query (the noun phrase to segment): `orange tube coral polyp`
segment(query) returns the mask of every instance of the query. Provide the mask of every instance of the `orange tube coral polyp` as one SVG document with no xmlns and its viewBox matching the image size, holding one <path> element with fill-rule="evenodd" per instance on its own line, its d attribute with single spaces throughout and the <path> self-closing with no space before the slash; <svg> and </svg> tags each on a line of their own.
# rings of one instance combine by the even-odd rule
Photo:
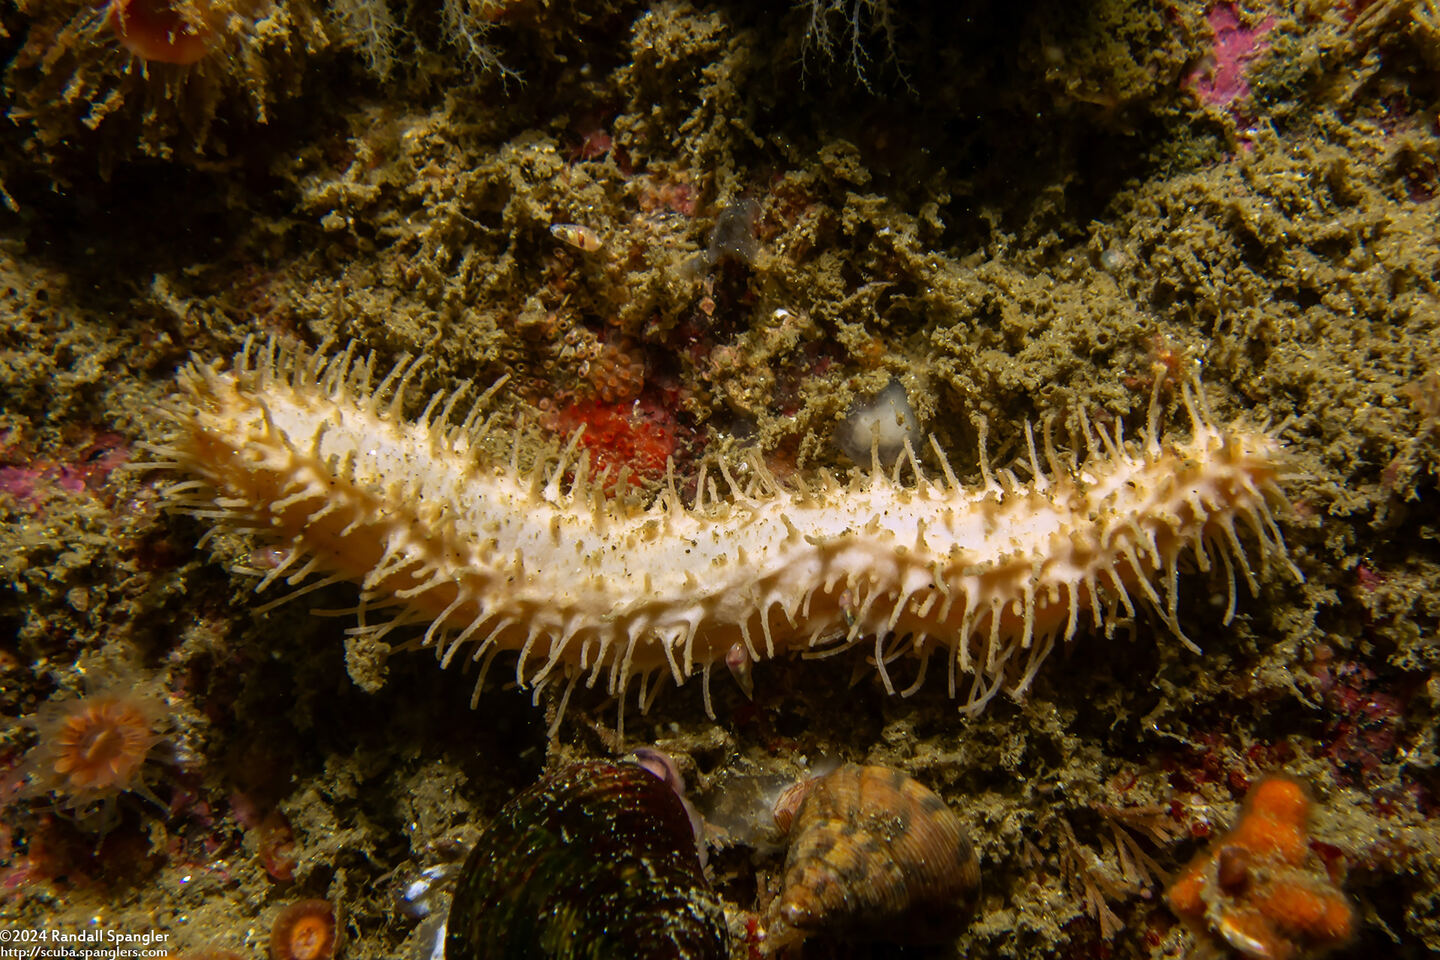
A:
<svg viewBox="0 0 1440 960">
<path fill-rule="evenodd" d="M 167 0 L 113 0 L 109 8 L 108 22 L 123 46 L 137 56 L 149 61 L 191 66 L 209 53 L 210 30 L 191 22 Z"/>
<path fill-rule="evenodd" d="M 1256 813 L 1269 818 L 1303 827 L 1309 815 L 1310 802 L 1303 788 L 1298 782 L 1282 777 L 1274 777 L 1257 784 L 1248 804 Z"/>
<path fill-rule="evenodd" d="M 1354 931 L 1357 915 L 1321 860 L 1308 847 L 1308 820 L 1312 800 L 1302 782 L 1280 774 L 1261 781 L 1252 791 L 1239 822 L 1208 850 L 1198 855 L 1166 892 L 1171 910 L 1189 927 L 1206 951 L 1226 950 L 1247 960 L 1288 960 L 1315 957 L 1348 941 Z"/>
</svg>

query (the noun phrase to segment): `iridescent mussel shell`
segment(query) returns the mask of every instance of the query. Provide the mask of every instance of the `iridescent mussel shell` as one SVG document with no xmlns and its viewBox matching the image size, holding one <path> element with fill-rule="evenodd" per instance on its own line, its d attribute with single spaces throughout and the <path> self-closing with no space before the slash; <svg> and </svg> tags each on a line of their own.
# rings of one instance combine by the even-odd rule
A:
<svg viewBox="0 0 1440 960">
<path fill-rule="evenodd" d="M 727 928 L 721 901 L 707 888 L 690 819 L 673 787 L 636 765 L 584 761 L 547 776 L 506 804 L 480 839 L 462 869 L 448 919 L 445 940 L 445 960 L 518 960 L 522 958 L 635 958 L 639 960 L 719 960 L 729 957 Z"/>
<path fill-rule="evenodd" d="M 803 798 L 793 816 L 781 892 L 771 906 L 766 922 L 766 946 L 770 952 L 813 935 L 846 940 L 878 940 L 906 944 L 939 943 L 956 937 L 968 922 L 980 892 L 980 864 L 961 821 L 938 795 L 901 771 L 883 767 L 848 764 L 805 784 Z"/>
</svg>

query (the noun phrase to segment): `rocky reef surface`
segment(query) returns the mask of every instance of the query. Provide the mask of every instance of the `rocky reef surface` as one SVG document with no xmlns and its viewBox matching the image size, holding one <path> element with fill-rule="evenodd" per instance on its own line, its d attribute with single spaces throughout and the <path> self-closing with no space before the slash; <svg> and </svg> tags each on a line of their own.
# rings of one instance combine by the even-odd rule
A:
<svg viewBox="0 0 1440 960">
<path fill-rule="evenodd" d="M 1245 940 L 1167 906 L 1165 885 L 1239 822 L 1250 787 L 1281 775 L 1309 797 L 1306 864 L 1354 907 L 1354 938 L 1332 956 L 1421 956 L 1440 947 L 1440 774 L 1436 771 L 1440 600 L 1440 18 L 1432 2 L 838 2 L 499 0 L 111 0 L 104 4 L 5 0 L 0 18 L 0 680 L 0 921 L 11 927 L 161 932 L 175 957 L 267 956 L 275 920 L 299 903 L 337 927 L 329 949 L 351 959 L 428 956 L 455 870 L 510 797 L 561 765 L 655 746 L 673 758 L 710 840 L 705 872 L 728 917 L 732 955 L 750 958 L 783 876 L 784 846 L 768 825 L 770 789 L 844 762 L 885 765 L 923 782 L 963 819 L 985 877 L 971 922 L 956 940 L 905 956 L 1174 957 L 1205 943 L 1246 956 Z M 462 380 L 507 381 L 497 403 L 503 423 L 562 438 L 583 424 L 582 444 L 619 497 L 651 498 L 664 488 L 667 459 L 691 493 L 702 460 L 754 450 L 780 482 L 852 466 L 854 424 L 877 396 L 938 442 L 963 482 L 979 479 L 981 430 L 997 463 L 1024 458 L 1025 422 L 1141 426 L 1154 388 L 1173 415 L 1183 382 L 1199 371 L 1217 419 L 1281 422 L 1292 461 L 1280 523 L 1303 583 L 1275 566 L 1225 627 L 1224 571 L 1188 571 L 1178 615 L 1199 656 L 1143 614 L 1111 636 L 1087 630 L 1046 662 L 1026 697 L 965 716 L 934 675 L 910 697 L 890 696 L 863 653 L 761 664 L 739 684 L 717 675 L 711 721 L 694 686 L 664 691 L 618 735 L 614 701 L 579 688 L 551 737 L 559 689 L 532 705 L 497 668 L 473 711 L 471 672 L 348 630 L 356 588 L 341 583 L 262 612 L 253 574 L 279 562 L 272 546 L 241 533 L 203 539 L 205 524 L 164 510 L 165 476 L 130 468 L 165 430 L 159 410 L 188 356 L 225 360 L 251 335 L 358 344 L 383 366 L 420 354 L 411 403 Z M 138 728 L 100 779 L 80 781 L 55 758 L 103 723 Z M 893 948 L 819 938 L 792 956 L 891 956 Z"/>
</svg>

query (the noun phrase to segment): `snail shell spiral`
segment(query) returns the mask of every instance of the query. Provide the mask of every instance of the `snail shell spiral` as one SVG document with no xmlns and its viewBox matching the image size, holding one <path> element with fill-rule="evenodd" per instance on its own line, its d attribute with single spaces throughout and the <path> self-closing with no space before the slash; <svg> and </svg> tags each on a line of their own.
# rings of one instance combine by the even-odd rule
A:
<svg viewBox="0 0 1440 960">
<path fill-rule="evenodd" d="M 444 955 L 449 960 L 632 958 L 636 960 L 723 960 L 729 955 L 727 926 L 721 901 L 708 890 L 698 856 L 692 823 L 673 787 L 632 763 L 587 762 L 574 764 L 544 778 L 508 802 L 482 836 L 462 868 L 447 924 Z"/>
<path fill-rule="evenodd" d="M 772 905 L 767 922 L 766 945 L 772 951 L 815 934 L 902 943 L 935 943 L 956 937 L 969 919 L 980 891 L 979 862 L 960 819 L 938 795 L 901 771 L 883 767 L 848 764 L 809 783 L 793 819 L 781 893 Z"/>
</svg>

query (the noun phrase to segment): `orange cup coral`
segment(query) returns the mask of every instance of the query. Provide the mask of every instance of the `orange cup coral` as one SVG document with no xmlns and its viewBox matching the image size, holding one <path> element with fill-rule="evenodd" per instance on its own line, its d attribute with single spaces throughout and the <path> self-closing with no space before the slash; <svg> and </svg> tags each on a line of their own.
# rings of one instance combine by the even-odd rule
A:
<svg viewBox="0 0 1440 960">
<path fill-rule="evenodd" d="M 334 955 L 336 944 L 336 922 L 334 910 L 328 901 L 316 899 L 309 899 L 292 904 L 280 912 L 272 926 L 270 949 L 273 960 L 329 960 Z"/>
<path fill-rule="evenodd" d="M 22 796 L 53 794 L 68 809 L 84 809 L 102 803 L 123 792 L 135 792 L 153 799 L 142 772 L 153 747 L 164 738 L 160 731 L 168 714 L 154 682 L 135 683 L 133 676 L 118 677 L 98 691 L 82 697 L 62 697 L 46 704 L 25 722 L 37 731 L 40 739 L 25 759 L 21 772 L 29 777 Z"/>
<path fill-rule="evenodd" d="M 208 54 L 212 33 L 205 21 L 206 7 L 193 1 L 184 5 L 173 4 L 168 0 L 110 0 L 107 19 L 116 36 L 128 51 L 146 60 L 181 65 L 193 64 Z"/>
<path fill-rule="evenodd" d="M 107 178 L 117 163 L 136 155 L 189 161 L 255 145 L 247 136 L 270 119 L 271 107 L 298 94 L 309 62 L 331 41 L 311 0 L 15 0 L 21 40 L 14 57 L 0 67 L 11 118 L 24 132 L 26 151 L 64 177 L 83 175 L 83 167 L 72 168 L 72 159 L 86 165 L 98 161 L 102 176 Z"/>
<path fill-rule="evenodd" d="M 1248 960 L 1286 960 L 1317 955 L 1350 939 L 1355 923 L 1354 910 L 1308 844 L 1308 822 L 1311 802 L 1304 785 L 1290 777 L 1278 776 L 1261 781 L 1249 795 L 1241 818 L 1235 827 L 1194 859 L 1167 890 L 1168 905 L 1204 944 L 1227 947 Z"/>
</svg>

